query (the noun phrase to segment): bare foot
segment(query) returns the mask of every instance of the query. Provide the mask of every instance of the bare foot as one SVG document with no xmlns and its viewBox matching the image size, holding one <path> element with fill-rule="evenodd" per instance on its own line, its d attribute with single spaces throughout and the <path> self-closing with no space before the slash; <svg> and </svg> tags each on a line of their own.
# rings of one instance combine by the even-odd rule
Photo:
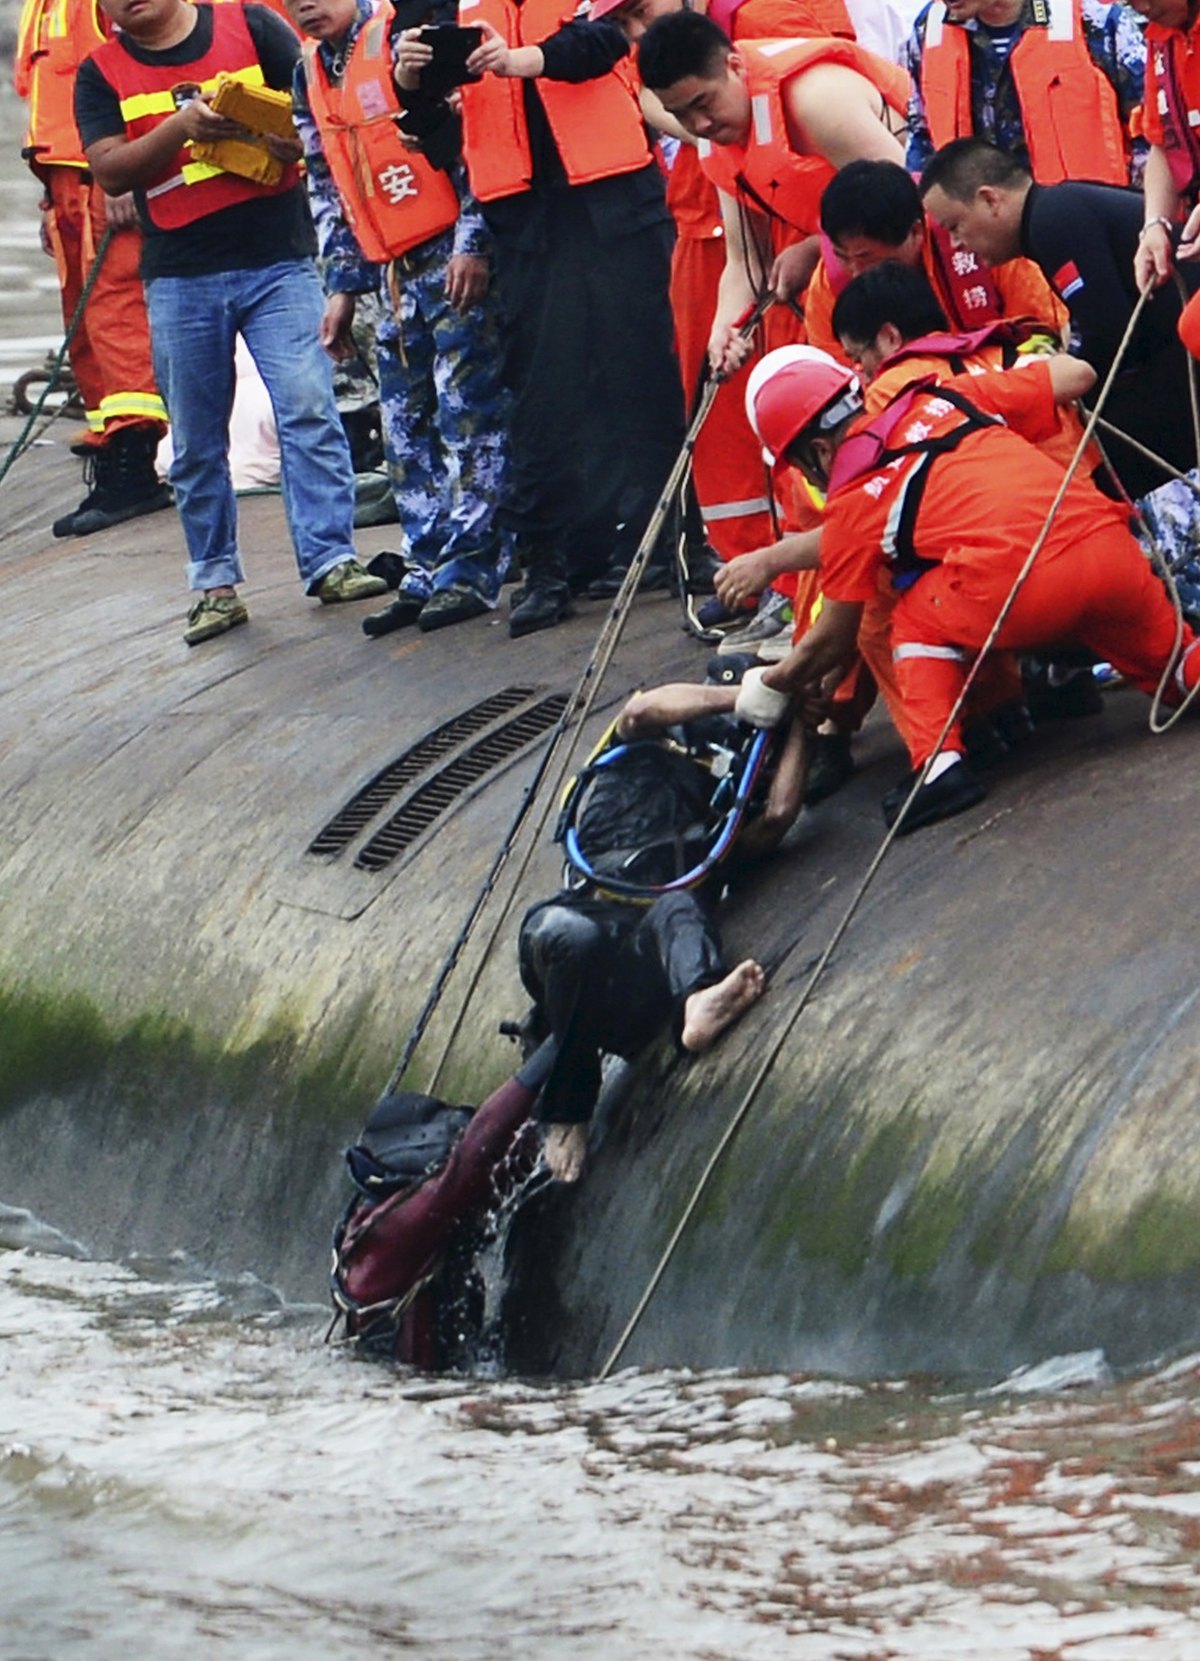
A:
<svg viewBox="0 0 1200 1661">
<path fill-rule="evenodd" d="M 755 960 L 744 960 L 721 981 L 690 995 L 685 1002 L 681 1042 L 684 1049 L 693 1053 L 700 1053 L 710 1047 L 720 1034 L 761 997 L 765 987 L 765 972 Z"/>
<path fill-rule="evenodd" d="M 574 1182 L 578 1180 L 584 1167 L 587 1141 L 587 1123 L 552 1124 L 547 1127 L 544 1145 L 544 1151 L 547 1165 L 553 1177 L 562 1182 Z"/>
</svg>

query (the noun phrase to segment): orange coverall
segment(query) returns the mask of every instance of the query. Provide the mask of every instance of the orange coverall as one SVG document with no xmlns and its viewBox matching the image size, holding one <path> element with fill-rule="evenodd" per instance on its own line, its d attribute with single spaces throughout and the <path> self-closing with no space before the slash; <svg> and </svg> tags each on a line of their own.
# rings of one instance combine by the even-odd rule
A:
<svg viewBox="0 0 1200 1661">
<path fill-rule="evenodd" d="M 888 530 L 919 471 L 928 470 L 912 536 L 917 557 L 934 564 L 902 593 L 892 613 L 891 642 L 913 766 L 928 759 L 965 681 L 971 655 L 982 647 L 1042 526 L 1062 482 L 1062 468 L 1037 447 L 1059 430 L 1048 364 L 1020 370 L 954 377 L 945 383 L 985 414 L 1000 415 L 1005 423 L 969 433 L 951 452 L 930 459 L 915 453 L 897 466 L 871 469 L 837 487 L 828 498 L 822 545 L 822 581 L 827 597 L 869 605 L 877 595 Z M 998 637 L 997 646 L 1018 651 L 1082 645 L 1099 653 L 1140 689 L 1153 693 L 1175 644 L 1176 614 L 1129 529 L 1124 511 L 1077 478 L 1069 486 L 1042 549 Z M 888 440 L 891 448 L 940 436 L 961 425 L 964 416 L 935 390 L 920 394 Z M 1200 679 L 1200 652 L 1190 651 L 1196 636 L 1184 625 L 1181 670 L 1188 689 Z M 962 751 L 962 731 L 955 725 L 943 747 Z"/>
<path fill-rule="evenodd" d="M 693 461 L 693 482 L 710 544 L 724 560 L 769 544 L 775 536 L 770 509 L 770 486 L 760 447 L 746 421 L 744 398 L 749 365 L 722 385 L 697 440 Z M 704 175 L 694 145 L 681 144 L 669 176 L 667 198 L 677 229 L 670 290 L 685 396 L 690 407 L 700 382 L 725 259 L 722 225 L 716 190 Z M 853 39 L 853 28 L 841 0 L 745 0 L 734 15 L 733 39 L 803 37 L 836 33 Z M 804 338 L 799 322 L 791 314 L 777 343 Z M 794 581 L 776 585 L 792 593 Z"/>
<path fill-rule="evenodd" d="M 112 31 L 94 0 L 26 0 L 21 18 L 14 72 L 15 89 L 29 102 L 29 120 L 23 155 L 45 187 L 45 227 L 58 269 L 64 325 L 69 324 L 106 227 L 105 196 L 87 171 L 74 122 L 73 101 L 75 69 Z M 139 272 L 141 236 L 136 227 L 115 232 L 69 349 L 70 365 L 87 410 L 88 432 L 77 448 L 100 447 L 121 427 L 148 424 L 165 431 L 166 413 L 154 379 L 143 290 Z"/>
</svg>

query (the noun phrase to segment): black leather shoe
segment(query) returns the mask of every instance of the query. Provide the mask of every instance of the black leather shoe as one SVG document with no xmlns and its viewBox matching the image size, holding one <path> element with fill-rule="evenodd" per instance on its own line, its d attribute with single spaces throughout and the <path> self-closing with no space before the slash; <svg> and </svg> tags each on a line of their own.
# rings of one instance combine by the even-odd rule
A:
<svg viewBox="0 0 1200 1661">
<path fill-rule="evenodd" d="M 1079 669 L 1057 684 L 1052 683 L 1048 669 L 1024 681 L 1026 708 L 1036 726 L 1052 720 L 1085 718 L 1100 713 L 1103 708 L 1103 695 L 1089 669 Z"/>
<path fill-rule="evenodd" d="M 927 783 L 918 791 L 897 835 L 904 836 L 928 825 L 962 812 L 974 806 L 986 797 L 985 788 L 960 759 L 953 764 L 935 780 Z M 881 804 L 885 824 L 890 828 L 896 821 L 917 777 L 916 771 L 909 773 L 897 786 L 883 797 Z"/>
<path fill-rule="evenodd" d="M 432 632 L 485 614 L 490 608 L 481 596 L 468 588 L 455 588 L 451 587 L 433 594 L 423 607 L 417 620 L 419 629 L 423 632 Z"/>
<path fill-rule="evenodd" d="M 385 609 L 367 616 L 362 621 L 363 633 L 370 637 L 379 637 L 416 623 L 427 603 L 413 596 L 400 594 Z"/>
<path fill-rule="evenodd" d="M 510 637 L 517 638 L 555 626 L 573 614 L 570 591 L 566 581 L 541 579 L 532 575 L 525 587 L 520 601 L 512 607 L 509 625 Z"/>
</svg>

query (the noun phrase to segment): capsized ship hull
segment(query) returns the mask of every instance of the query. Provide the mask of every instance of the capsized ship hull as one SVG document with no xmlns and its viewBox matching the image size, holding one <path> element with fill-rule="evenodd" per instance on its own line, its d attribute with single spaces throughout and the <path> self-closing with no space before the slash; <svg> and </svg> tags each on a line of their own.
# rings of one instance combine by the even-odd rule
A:
<svg viewBox="0 0 1200 1661">
<path fill-rule="evenodd" d="M 8 482 L 0 616 L 0 1192 L 106 1254 L 184 1248 L 217 1267 L 254 1270 L 294 1295 L 322 1295 L 328 1229 L 344 1197 L 340 1156 L 385 1078 L 517 802 L 547 725 L 585 658 L 604 613 L 592 605 L 571 626 L 511 643 L 500 620 L 365 643 L 359 607 L 323 609 L 302 597 L 274 499 L 242 503 L 251 626 L 191 653 L 182 645 L 182 542 L 175 517 L 162 513 L 80 542 L 53 543 L 46 525 L 77 493 L 77 469 L 60 446 L 21 461 Z M 1195 729 L 1151 741 L 1138 697 L 1119 693 L 1099 718 L 1036 737 L 977 812 L 897 846 L 721 1167 L 626 1354 L 632 1362 L 878 1371 L 919 1368 L 999 1371 L 1053 1350 L 1098 1346 L 1131 1361 L 1198 1338 L 1197 954 L 1191 910 L 1197 800 Z M 620 1109 L 605 1109 L 585 1183 L 529 1209 L 515 1245 L 510 1358 L 531 1370 L 593 1371 L 619 1334 L 710 1151 L 851 896 L 881 836 L 877 799 L 904 766 L 895 738 L 878 722 L 861 739 L 861 774 L 837 801 L 802 819 L 785 852 L 741 896 L 726 923 L 731 958 L 753 952 L 773 968 L 769 997 L 704 1061 L 683 1065 L 664 1042 L 624 1081 Z M 512 947 L 521 905 L 556 886 L 559 862 L 540 849 L 459 1036 L 441 1093 L 474 1101 L 513 1064 L 496 1022 L 522 1010 Z M 704 652 L 682 636 L 672 601 L 640 600 L 602 701 L 606 715 L 633 684 L 703 672 Z"/>
</svg>

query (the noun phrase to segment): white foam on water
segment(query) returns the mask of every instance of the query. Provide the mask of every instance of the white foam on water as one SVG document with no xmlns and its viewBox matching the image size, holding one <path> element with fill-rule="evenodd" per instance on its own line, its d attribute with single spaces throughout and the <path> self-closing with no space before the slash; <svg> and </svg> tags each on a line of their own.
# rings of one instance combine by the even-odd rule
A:
<svg viewBox="0 0 1200 1661">
<path fill-rule="evenodd" d="M 1086 1661 L 1186 1661 L 1200 1653 L 1200 1396 L 1195 1365 L 1124 1383 L 1086 1382 L 1075 1357 L 1048 1364 L 1042 1375 L 1080 1381 L 1048 1393 L 947 1398 L 898 1380 L 862 1385 L 776 1375 L 630 1372 L 581 1386 L 405 1375 L 321 1346 L 321 1312 L 290 1310 L 251 1276 L 206 1280 L 182 1257 L 119 1266 L 20 1251 L 0 1252 L 0 1564 L 6 1657 L 227 1661 L 340 1661 L 394 1653 L 434 1661 L 920 1661 L 1027 1661 L 1039 1654 Z"/>
</svg>

